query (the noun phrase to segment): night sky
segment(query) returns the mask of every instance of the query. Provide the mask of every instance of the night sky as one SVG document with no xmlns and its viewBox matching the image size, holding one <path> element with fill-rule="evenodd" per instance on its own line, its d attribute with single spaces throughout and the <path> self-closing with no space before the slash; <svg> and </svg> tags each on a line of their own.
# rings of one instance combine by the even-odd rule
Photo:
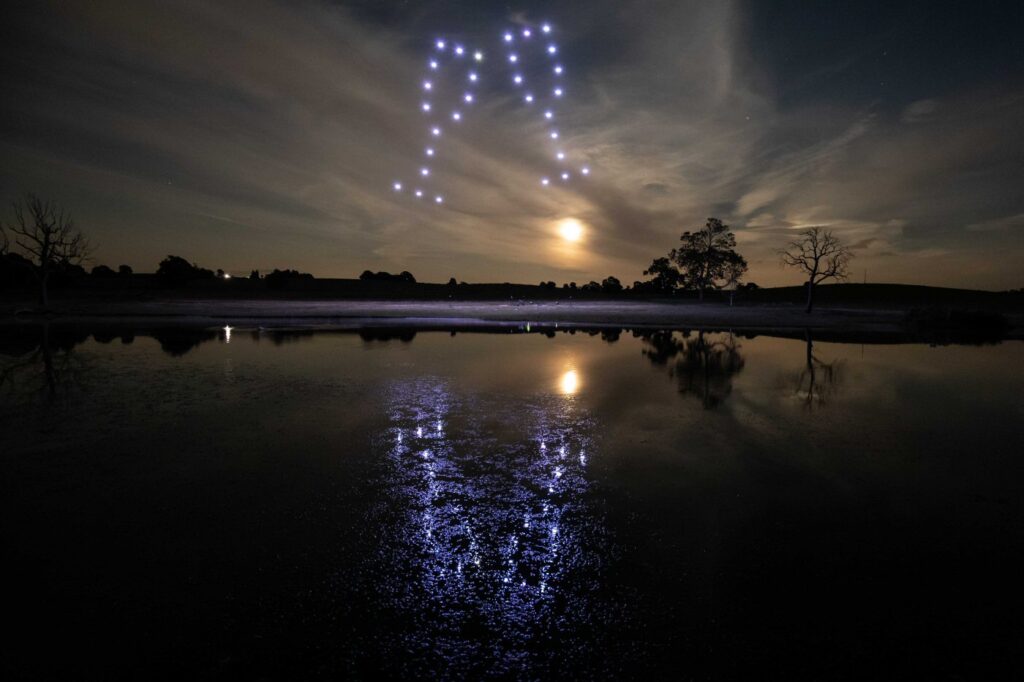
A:
<svg viewBox="0 0 1024 682">
<path fill-rule="evenodd" d="M 782 270 L 774 253 L 800 227 L 825 224 L 855 248 L 854 279 L 998 289 L 1024 287 L 1024 10 L 1013 2 L 685 2 L 618 1 L 489 3 L 476 0 L 425 2 L 153 2 L 35 2 L 6 9 L 0 28 L 3 98 L 0 104 L 0 200 L 7 220 L 9 201 L 28 189 L 63 202 L 98 246 L 93 262 L 151 271 L 170 253 L 233 273 L 294 267 L 320 276 L 355 277 L 363 270 L 409 270 L 424 281 L 587 281 L 613 274 L 630 284 L 653 259 L 675 245 L 681 232 L 717 215 L 735 228 L 739 250 L 750 260 L 749 279 L 763 285 L 796 284 L 800 275 Z M 522 93 L 495 76 L 482 83 L 463 123 L 447 126 L 430 179 L 446 198 L 441 206 L 392 189 L 396 179 L 409 188 L 423 162 L 429 129 L 422 87 L 436 39 L 484 50 L 490 74 L 507 55 L 501 34 L 551 22 L 566 90 L 558 109 L 559 145 L 591 174 L 543 188 L 538 179 L 552 174 L 550 127 L 522 102 Z M 583 224 L 581 241 L 561 239 L 559 227 L 566 218 Z M 542 68 L 539 51 L 522 67 L 533 84 Z"/>
</svg>

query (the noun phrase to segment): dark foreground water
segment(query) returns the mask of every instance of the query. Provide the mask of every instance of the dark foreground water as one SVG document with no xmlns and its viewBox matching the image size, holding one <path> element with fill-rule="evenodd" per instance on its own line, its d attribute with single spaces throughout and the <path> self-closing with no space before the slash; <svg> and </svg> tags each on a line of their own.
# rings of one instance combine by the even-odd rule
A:
<svg viewBox="0 0 1024 682">
<path fill-rule="evenodd" d="M 978 679 L 984 669 L 1020 673 L 1024 629 L 1020 601 L 1024 440 L 1024 343 L 983 346 L 863 345 L 698 332 L 502 333 L 363 331 L 146 330 L 86 333 L 50 328 L 0 334 L 2 430 L 3 668 L 6 678 L 351 679 L 598 678 L 602 679 L 859 678 Z"/>
</svg>

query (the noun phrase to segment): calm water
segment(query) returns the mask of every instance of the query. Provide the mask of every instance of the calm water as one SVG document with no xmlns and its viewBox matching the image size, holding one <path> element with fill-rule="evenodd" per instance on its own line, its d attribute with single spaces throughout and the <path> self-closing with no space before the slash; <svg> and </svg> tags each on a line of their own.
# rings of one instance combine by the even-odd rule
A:
<svg viewBox="0 0 1024 682">
<path fill-rule="evenodd" d="M 1021 573 L 1024 430 L 1024 343 L 985 346 L 861 345 L 699 332 L 497 333 L 370 331 L 281 332 L 245 330 L 102 332 L 90 335 L 53 328 L 39 331 L 0 334 L 5 631 L 2 666 L 17 676 L 234 678 L 586 678 L 875 677 L 976 678 L 981 666 L 1020 671 L 1022 616 L 1015 593 Z"/>
</svg>

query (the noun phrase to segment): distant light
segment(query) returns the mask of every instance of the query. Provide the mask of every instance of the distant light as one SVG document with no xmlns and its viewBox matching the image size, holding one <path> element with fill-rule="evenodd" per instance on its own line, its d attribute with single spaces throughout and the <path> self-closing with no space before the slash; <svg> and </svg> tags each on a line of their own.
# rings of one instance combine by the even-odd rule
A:
<svg viewBox="0 0 1024 682">
<path fill-rule="evenodd" d="M 517 55 L 513 53 L 509 55 L 509 60 L 511 63 L 515 63 L 519 60 L 518 59 Z"/>
<path fill-rule="evenodd" d="M 474 54 L 474 59 L 479 62 L 483 60 L 483 53 L 477 50 Z"/>
<path fill-rule="evenodd" d="M 523 37 L 527 38 L 531 37 L 531 33 L 530 29 L 526 28 L 522 30 L 522 33 Z"/>
<path fill-rule="evenodd" d="M 557 131 L 552 131 L 550 134 L 551 139 L 558 139 L 559 135 Z"/>
<path fill-rule="evenodd" d="M 553 44 L 548 46 L 547 51 L 550 54 L 555 54 L 557 51 L 557 47 Z"/>
<path fill-rule="evenodd" d="M 565 181 L 569 180 L 570 176 L 571 175 L 567 172 L 563 172 L 561 175 L 562 180 Z"/>
<path fill-rule="evenodd" d="M 420 189 L 416 189 L 414 193 L 417 198 L 421 198 L 423 195 L 423 191 Z"/>
<path fill-rule="evenodd" d="M 223 277 L 226 280 L 231 279 L 231 275 L 229 273 L 225 273 Z"/>
<path fill-rule="evenodd" d="M 464 101 L 468 103 L 472 103 L 473 99 L 473 98 L 472 94 L 468 93 L 467 92 L 464 96 Z"/>
<path fill-rule="evenodd" d="M 430 172 L 429 168 L 425 167 L 423 167 L 420 172 L 423 177 L 428 176 Z"/>
<path fill-rule="evenodd" d="M 550 181 L 549 182 L 549 178 L 545 177 L 541 179 L 541 184 L 544 186 L 548 186 Z M 542 443 L 542 445 L 542 450 L 544 447 Z"/>
<path fill-rule="evenodd" d="M 563 68 L 561 65 L 556 65 L 554 68 L 554 73 L 558 75 L 562 74 Z"/>
<path fill-rule="evenodd" d="M 549 24 L 544 24 L 542 27 L 542 31 L 546 34 L 550 33 L 551 32 L 551 28 Z"/>
<path fill-rule="evenodd" d="M 470 72 L 468 75 L 469 80 L 473 82 L 477 81 L 477 74 L 474 72 Z"/>
<path fill-rule="evenodd" d="M 561 97 L 564 91 L 560 88 L 555 88 L 553 92 L 556 97 Z"/>
<path fill-rule="evenodd" d="M 461 120 L 461 116 L 460 112 L 456 111 L 452 113 L 452 117 L 454 121 L 459 121 Z"/>
<path fill-rule="evenodd" d="M 545 118 L 549 120 L 553 118 L 553 112 L 549 110 L 546 110 L 544 114 Z"/>
<path fill-rule="evenodd" d="M 429 67 L 434 70 L 438 69 L 438 64 L 436 61 L 432 60 L 429 63 Z"/>
<path fill-rule="evenodd" d="M 558 152 L 557 152 L 556 156 L 558 160 L 564 160 L 565 156 L 564 152 L 560 151 Z"/>
<path fill-rule="evenodd" d="M 428 112 L 431 110 L 431 106 L 429 102 L 424 102 L 422 105 L 422 109 L 424 112 Z"/>
<path fill-rule="evenodd" d="M 528 103 L 532 103 L 534 98 L 533 98 L 532 94 L 529 94 L 529 93 L 525 95 L 524 100 Z"/>
<path fill-rule="evenodd" d="M 427 148 L 426 148 L 425 152 L 427 156 L 433 156 L 434 154 L 434 149 L 429 147 Z"/>
<path fill-rule="evenodd" d="M 435 197 L 435 201 L 438 205 L 439 204 L 443 203 L 443 198 L 440 194 Z"/>
<path fill-rule="evenodd" d="M 516 74 L 513 79 L 516 84 L 521 84 L 523 79 L 521 75 L 517 74 Z"/>
<path fill-rule="evenodd" d="M 394 191 L 401 191 L 402 189 L 402 184 L 399 182 L 395 182 L 394 181 L 393 186 Z"/>
<path fill-rule="evenodd" d="M 424 89 L 428 90 L 432 90 L 432 85 L 431 81 L 424 81 L 423 85 Z"/>
<path fill-rule="evenodd" d="M 446 45 L 444 41 L 439 39 L 436 43 L 436 45 L 437 49 L 442 50 L 444 49 Z"/>
<path fill-rule="evenodd" d="M 440 128 L 436 127 L 433 127 L 431 131 L 434 136 L 440 136 L 441 132 Z"/>
<path fill-rule="evenodd" d="M 456 46 L 455 51 L 455 52 L 458 56 L 462 56 L 464 52 L 464 48 L 461 46 Z"/>
<path fill-rule="evenodd" d="M 226 343 L 230 343 L 231 339 L 231 333 L 233 328 L 230 326 L 225 326 L 224 328 L 225 340 Z"/>
<path fill-rule="evenodd" d="M 504 37 L 505 42 L 510 42 L 514 39 L 511 33 L 506 33 L 505 32 Z"/>
<path fill-rule="evenodd" d="M 589 175 L 589 168 L 585 166 L 581 168 L 581 173 L 584 175 Z"/>
</svg>

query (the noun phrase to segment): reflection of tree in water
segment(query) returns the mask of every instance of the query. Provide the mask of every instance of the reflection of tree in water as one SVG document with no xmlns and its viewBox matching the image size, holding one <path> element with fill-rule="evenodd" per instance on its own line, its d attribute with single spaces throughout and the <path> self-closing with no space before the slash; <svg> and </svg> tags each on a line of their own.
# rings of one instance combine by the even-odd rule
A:
<svg viewBox="0 0 1024 682">
<path fill-rule="evenodd" d="M 806 344 L 805 364 L 796 376 L 794 394 L 802 400 L 804 407 L 808 410 L 823 406 L 838 393 L 842 382 L 843 361 L 838 360 L 828 363 L 822 361 L 814 353 L 812 334 L 807 329 L 805 338 Z"/>
<path fill-rule="evenodd" d="M 667 367 L 670 375 L 677 380 L 680 393 L 699 397 L 705 409 L 715 409 L 731 394 L 733 376 L 743 369 L 745 362 L 739 351 L 740 345 L 732 333 L 698 331 L 695 337 L 689 331 L 675 332 L 667 330 L 640 333 L 645 345 L 642 352 L 653 364 Z"/>
<path fill-rule="evenodd" d="M 416 656 L 418 670 L 403 670 L 401 675 L 414 677 L 440 671 L 462 670 L 467 677 L 507 676 L 528 670 L 555 670 L 571 661 L 585 666 L 602 655 L 603 645 L 579 634 L 604 629 L 597 621 L 613 621 L 621 610 L 607 598 L 599 604 L 600 575 L 610 543 L 594 509 L 585 500 L 592 419 L 581 413 L 571 396 L 541 396 L 519 400 L 461 399 L 439 380 L 424 379 L 395 384 L 388 393 L 390 426 L 383 436 L 389 457 L 382 481 L 385 520 L 380 555 L 373 559 L 380 599 L 409 625 L 384 647 Z"/>
<path fill-rule="evenodd" d="M 5 356 L 0 365 L 0 391 L 23 401 L 35 397 L 53 400 L 62 389 L 78 384 L 85 369 L 84 361 L 72 351 L 75 346 L 85 341 L 89 335 L 76 329 L 57 327 L 46 324 L 18 328 L 0 335 L 0 355 Z"/>
</svg>

